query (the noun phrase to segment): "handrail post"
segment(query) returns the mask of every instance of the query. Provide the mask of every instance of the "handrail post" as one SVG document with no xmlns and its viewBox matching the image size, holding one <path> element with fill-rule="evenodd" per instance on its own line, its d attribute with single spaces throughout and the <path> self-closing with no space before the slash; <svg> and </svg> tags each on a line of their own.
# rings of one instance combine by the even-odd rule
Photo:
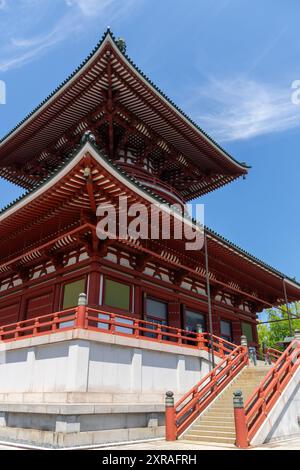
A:
<svg viewBox="0 0 300 470">
<path fill-rule="evenodd" d="M 76 327 L 78 328 L 85 329 L 86 325 L 86 321 L 87 303 L 87 294 L 83 293 L 79 295 L 79 297 L 77 311 Z"/>
<path fill-rule="evenodd" d="M 238 390 L 233 393 L 233 399 L 234 415 L 236 434 L 236 446 L 244 449 L 248 448 L 248 431 L 246 421 L 244 405 L 243 395 L 241 390 Z"/>
<path fill-rule="evenodd" d="M 197 338 L 197 346 L 200 350 L 204 349 L 204 341 L 202 325 L 201 324 L 197 324 L 196 326 Z"/>
<path fill-rule="evenodd" d="M 134 321 L 134 335 L 135 337 L 139 337 L 140 336 L 139 327 L 139 322 L 136 318 Z"/>
<path fill-rule="evenodd" d="M 246 357 L 246 362 L 248 365 L 249 361 L 249 353 L 247 337 L 244 335 L 242 335 L 241 338 L 241 345 L 245 350 L 247 352 Z"/>
<path fill-rule="evenodd" d="M 242 335 L 241 338 L 241 346 L 246 347 L 248 350 L 248 346 L 247 337 L 244 335 Z"/>
<path fill-rule="evenodd" d="M 175 441 L 176 439 L 176 430 L 175 415 L 174 398 L 174 394 L 172 391 L 168 391 L 167 393 L 166 391 L 165 404 L 165 431 L 166 441 Z"/>
</svg>

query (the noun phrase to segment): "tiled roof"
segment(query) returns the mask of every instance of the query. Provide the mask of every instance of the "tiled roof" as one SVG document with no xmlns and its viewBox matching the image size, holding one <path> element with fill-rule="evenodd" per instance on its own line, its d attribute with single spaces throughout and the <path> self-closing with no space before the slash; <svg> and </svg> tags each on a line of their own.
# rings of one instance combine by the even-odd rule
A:
<svg viewBox="0 0 300 470">
<path fill-rule="evenodd" d="M 288 280 L 296 284 L 300 289 L 300 285 L 296 280 L 291 278 L 249 253 L 211 229 L 205 225 L 205 230 L 208 235 L 214 239 L 226 245 L 236 253 L 246 258 L 250 261 L 273 273 L 275 275 Z M 28 196 L 33 194 L 45 184 L 53 179 L 80 151 L 88 140 L 90 143 L 98 153 L 101 151 L 94 142 L 88 139 L 85 139 L 68 156 L 53 172 L 31 190 L 25 191 L 27 192 L 5 207 L 0 211 L 0 215 L 4 215 L 3 214 L 21 201 L 26 199 Z M 148 188 L 146 187 L 132 176 L 127 173 L 119 167 L 110 159 L 106 158 L 106 161 L 121 175 L 127 179 L 138 188 L 149 194 L 159 202 L 157 203 L 170 205 L 168 202 L 158 196 Z M 197 221 L 188 217 L 195 225 Z"/>
</svg>

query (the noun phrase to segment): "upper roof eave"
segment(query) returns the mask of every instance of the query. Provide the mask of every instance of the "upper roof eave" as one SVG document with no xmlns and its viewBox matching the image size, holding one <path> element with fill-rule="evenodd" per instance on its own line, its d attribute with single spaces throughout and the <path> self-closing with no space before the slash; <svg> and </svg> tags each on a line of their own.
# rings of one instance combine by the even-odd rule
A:
<svg viewBox="0 0 300 470">
<path fill-rule="evenodd" d="M 126 62 L 127 66 L 145 82 L 159 98 L 163 100 L 166 105 L 179 117 L 197 133 L 203 139 L 216 150 L 229 162 L 236 167 L 237 174 L 246 174 L 251 167 L 244 163 L 239 162 L 227 152 L 190 118 L 169 98 L 143 73 L 127 55 L 121 52 L 116 43 L 115 38 L 109 28 L 104 34 L 99 42 L 90 54 L 70 76 L 59 86 L 29 114 L 7 134 L 0 140 L 0 150 L 18 134 L 25 127 L 33 120 L 54 100 L 80 76 L 105 46 L 108 42 L 112 46 L 117 54 Z"/>
</svg>

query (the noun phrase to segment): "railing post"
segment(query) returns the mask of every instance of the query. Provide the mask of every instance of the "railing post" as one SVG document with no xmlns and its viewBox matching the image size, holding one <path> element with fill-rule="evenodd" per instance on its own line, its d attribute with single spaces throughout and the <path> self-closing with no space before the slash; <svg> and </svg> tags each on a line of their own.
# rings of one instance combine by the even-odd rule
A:
<svg viewBox="0 0 300 470">
<path fill-rule="evenodd" d="M 175 441 L 176 439 L 176 430 L 175 415 L 174 398 L 174 394 L 172 391 L 168 391 L 167 393 L 166 391 L 165 404 L 165 426 L 166 432 L 165 430 L 166 441 Z"/>
<path fill-rule="evenodd" d="M 84 293 L 83 293 L 79 295 L 79 297 L 77 311 L 77 316 L 76 327 L 78 328 L 85 329 L 86 324 L 86 320 L 87 300 L 87 295 Z"/>
<path fill-rule="evenodd" d="M 202 350 L 204 346 L 204 342 L 203 333 L 202 325 L 201 324 L 197 324 L 196 326 L 197 338 L 197 347 Z"/>
<path fill-rule="evenodd" d="M 135 337 L 139 337 L 140 335 L 139 328 L 139 324 L 138 320 L 135 319 L 134 322 L 134 335 Z"/>
<path fill-rule="evenodd" d="M 241 346 L 245 349 L 247 353 L 246 358 L 247 358 L 246 361 L 247 365 L 249 362 L 249 354 L 247 338 L 245 335 L 242 335 L 241 338 Z"/>
<path fill-rule="evenodd" d="M 244 405 L 243 395 L 241 390 L 238 390 L 233 393 L 233 399 L 234 415 L 236 434 L 236 446 L 240 448 L 248 448 L 248 431 L 247 427 L 245 414 Z"/>
<path fill-rule="evenodd" d="M 246 347 L 248 350 L 248 346 L 247 337 L 244 335 L 242 335 L 241 338 L 241 346 Z"/>
<path fill-rule="evenodd" d="M 161 325 L 158 324 L 157 327 L 157 333 L 156 331 L 157 338 L 156 338 L 160 343 L 162 340 L 162 330 Z"/>
</svg>

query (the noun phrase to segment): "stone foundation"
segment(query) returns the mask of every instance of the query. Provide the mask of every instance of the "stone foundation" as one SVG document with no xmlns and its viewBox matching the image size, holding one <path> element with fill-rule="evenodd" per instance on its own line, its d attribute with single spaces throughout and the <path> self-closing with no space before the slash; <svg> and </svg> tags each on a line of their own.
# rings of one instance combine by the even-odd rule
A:
<svg viewBox="0 0 300 470">
<path fill-rule="evenodd" d="M 209 372 L 211 365 L 208 353 L 196 349 L 91 331 L 81 330 L 66 331 L 2 344 L 2 350 L 0 356 L 0 439 L 58 448 L 97 444 L 162 437 L 164 433 L 164 398 L 167 390 L 173 390 L 177 399 Z"/>
</svg>

